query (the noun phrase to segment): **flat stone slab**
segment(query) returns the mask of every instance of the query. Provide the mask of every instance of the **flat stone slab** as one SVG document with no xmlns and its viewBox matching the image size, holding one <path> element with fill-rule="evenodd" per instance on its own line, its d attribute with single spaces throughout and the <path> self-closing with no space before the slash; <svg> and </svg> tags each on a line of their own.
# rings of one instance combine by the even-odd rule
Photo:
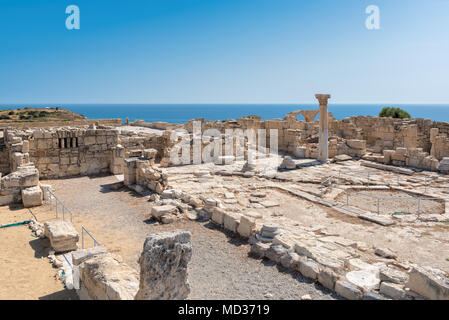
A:
<svg viewBox="0 0 449 320">
<path fill-rule="evenodd" d="M 366 161 L 362 161 L 361 164 L 362 166 L 374 168 L 378 169 L 406 175 L 413 175 L 414 171 L 413 170 L 400 167 L 398 167 L 382 164 L 374 162 Z"/>
<path fill-rule="evenodd" d="M 361 219 L 373 222 L 383 226 L 388 226 L 392 225 L 396 223 L 395 221 L 388 217 L 383 216 L 379 215 L 364 213 L 366 214 L 358 214 L 357 217 Z"/>
<path fill-rule="evenodd" d="M 368 270 L 360 270 L 348 272 L 345 277 L 346 281 L 365 291 L 370 291 L 375 289 L 375 290 L 379 289 L 380 283 L 378 272 L 372 270 Z"/>
<path fill-rule="evenodd" d="M 89 259 L 99 255 L 105 254 L 108 252 L 107 251 L 106 247 L 102 246 L 95 246 L 95 247 L 73 251 L 71 252 L 73 265 L 77 266 Z"/>
</svg>

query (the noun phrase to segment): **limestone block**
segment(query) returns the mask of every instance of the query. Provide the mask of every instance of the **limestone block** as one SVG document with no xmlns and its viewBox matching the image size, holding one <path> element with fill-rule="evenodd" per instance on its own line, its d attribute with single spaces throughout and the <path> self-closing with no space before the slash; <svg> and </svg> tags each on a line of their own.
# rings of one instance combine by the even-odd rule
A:
<svg viewBox="0 0 449 320">
<path fill-rule="evenodd" d="M 406 293 L 403 285 L 390 282 L 382 282 L 380 286 L 380 288 L 379 292 L 384 295 L 396 300 L 406 299 Z"/>
<path fill-rule="evenodd" d="M 322 268 L 319 273 L 318 276 L 318 282 L 326 288 L 333 291 L 335 286 L 336 281 L 338 280 L 338 276 L 333 270 L 326 268 Z"/>
<path fill-rule="evenodd" d="M 236 214 L 231 212 L 225 212 L 225 214 L 223 216 L 223 222 L 224 228 L 232 232 L 236 233 L 239 225 L 239 219 L 240 219 L 239 215 Z"/>
<path fill-rule="evenodd" d="M 215 207 L 213 211 L 211 219 L 216 223 L 223 226 L 224 220 L 225 211 L 223 209 L 216 207 Z"/>
<path fill-rule="evenodd" d="M 242 237 L 249 238 L 249 237 L 253 232 L 254 231 L 256 226 L 255 219 L 249 217 L 244 215 L 242 215 L 240 219 L 240 222 L 238 226 L 237 231 Z"/>
<path fill-rule="evenodd" d="M 133 269 L 108 253 L 96 255 L 84 261 L 79 268 L 80 272 L 81 288 L 83 290 L 77 290 L 80 299 L 105 300 L 133 300 L 138 290 L 139 286 L 138 273 Z M 80 291 L 86 291 L 87 297 L 80 294 Z"/>
<path fill-rule="evenodd" d="M 442 271 L 428 267 L 419 267 L 415 266 L 409 274 L 409 280 L 407 283 L 407 287 L 411 290 L 429 299 L 436 300 L 449 300 L 449 279 L 445 277 L 444 273 Z"/>
<path fill-rule="evenodd" d="M 299 261 L 299 265 L 298 269 L 299 271 L 304 277 L 316 280 L 317 279 L 320 272 L 320 265 L 314 261 L 310 259 L 304 259 Z"/>
<path fill-rule="evenodd" d="M 79 235 L 71 223 L 67 221 L 57 220 L 59 221 L 49 221 L 44 223 L 44 234 L 50 241 L 52 248 L 57 252 L 63 252 L 77 250 L 77 243 L 79 239 Z"/>
<path fill-rule="evenodd" d="M 173 214 L 177 214 L 177 207 L 172 205 L 163 205 L 161 206 L 153 206 L 152 208 L 151 215 L 156 218 L 160 218 L 160 217 Z"/>
<path fill-rule="evenodd" d="M 360 290 L 355 286 L 351 284 L 346 281 L 337 281 L 335 285 L 335 289 L 336 293 L 345 298 L 351 300 L 358 300 L 362 299 L 362 291 Z"/>
<path fill-rule="evenodd" d="M 28 187 L 37 186 L 39 182 L 39 172 L 35 167 L 28 167 L 18 168 L 18 170 L 11 173 L 1 178 L 2 186 L 7 188 L 10 187 Z"/>
<path fill-rule="evenodd" d="M 22 196 L 22 201 L 25 208 L 30 207 L 38 206 L 42 205 L 43 194 L 41 188 L 38 186 L 33 186 L 35 187 L 31 187 L 24 189 L 23 188 L 21 192 Z"/>
<path fill-rule="evenodd" d="M 349 139 L 351 140 L 347 140 L 346 143 L 349 147 L 354 149 L 361 150 L 366 149 L 366 142 L 367 141 L 363 140 Z"/>
<path fill-rule="evenodd" d="M 166 300 L 179 299 L 186 299 L 191 290 L 187 280 L 187 266 L 192 254 L 192 249 L 190 241 L 192 235 L 187 231 L 176 231 L 176 232 L 156 234 L 148 237 L 145 241 L 139 261 L 141 269 L 139 290 L 135 298 L 137 300 L 157 300 L 162 299 Z"/>
</svg>

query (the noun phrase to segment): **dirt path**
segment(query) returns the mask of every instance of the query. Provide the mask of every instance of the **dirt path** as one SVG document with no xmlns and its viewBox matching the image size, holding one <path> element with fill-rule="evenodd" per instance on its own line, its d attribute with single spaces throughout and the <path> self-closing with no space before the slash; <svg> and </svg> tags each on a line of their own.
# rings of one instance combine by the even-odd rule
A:
<svg viewBox="0 0 449 320">
<path fill-rule="evenodd" d="M 0 229 L 0 241 L 1 245 L 0 256 L 0 300 L 21 299 L 77 299 L 76 294 L 72 291 L 64 289 L 62 284 L 59 280 L 55 279 L 56 269 L 53 269 L 47 258 L 41 258 L 46 256 L 50 246 L 48 240 L 43 240 L 32 237 L 30 229 L 26 225 L 4 228 Z M 8 224 L 28 220 L 33 217 L 27 209 L 16 209 L 10 210 L 6 205 L 0 208 L 0 224 Z"/>
<path fill-rule="evenodd" d="M 177 229 L 189 230 L 192 234 L 193 256 L 189 266 L 189 280 L 191 287 L 190 299 L 298 299 L 308 293 L 315 299 L 334 299 L 330 292 L 306 280 L 298 273 L 289 273 L 270 263 L 248 257 L 249 245 L 233 235 L 216 229 L 211 223 L 204 223 L 182 220 L 170 225 L 151 224 L 147 220 L 150 207 L 147 201 L 124 189 L 117 191 L 110 191 L 107 186 L 118 181 L 112 176 L 91 178 L 87 177 L 59 180 L 49 180 L 44 182 L 52 185 L 56 194 L 74 213 L 73 221 L 78 231 L 83 224 L 100 243 L 104 244 L 110 251 L 121 255 L 127 264 L 138 269 L 137 260 L 142 248 L 145 237 L 152 233 Z M 43 208 L 33 210 L 39 220 L 47 219 L 52 216 Z"/>
</svg>

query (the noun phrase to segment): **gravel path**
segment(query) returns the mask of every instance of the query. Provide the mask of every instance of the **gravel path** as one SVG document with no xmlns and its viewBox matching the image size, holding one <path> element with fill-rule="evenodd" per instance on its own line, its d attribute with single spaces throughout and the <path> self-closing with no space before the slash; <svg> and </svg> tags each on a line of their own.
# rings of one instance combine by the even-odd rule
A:
<svg viewBox="0 0 449 320">
<path fill-rule="evenodd" d="M 73 222 L 79 231 L 83 224 L 95 236 L 98 241 L 106 246 L 110 252 L 116 253 L 123 257 L 124 261 L 138 270 L 137 261 L 146 236 L 152 233 L 177 229 L 189 230 L 192 234 L 193 255 L 189 267 L 188 275 L 191 288 L 189 299 L 298 299 L 307 293 L 314 299 L 335 299 L 336 297 L 324 288 L 305 279 L 298 273 L 292 273 L 268 261 L 255 259 L 248 256 L 249 246 L 247 242 L 236 236 L 219 229 L 209 222 L 201 223 L 183 219 L 169 225 L 162 225 L 148 222 L 150 207 L 147 201 L 124 188 L 117 191 L 110 190 L 109 186 L 118 181 L 113 175 L 103 177 L 84 177 L 56 180 L 48 180 L 44 182 L 52 185 L 56 194 L 74 214 Z M 39 220 L 49 218 L 49 212 L 42 207 L 34 211 Z"/>
</svg>

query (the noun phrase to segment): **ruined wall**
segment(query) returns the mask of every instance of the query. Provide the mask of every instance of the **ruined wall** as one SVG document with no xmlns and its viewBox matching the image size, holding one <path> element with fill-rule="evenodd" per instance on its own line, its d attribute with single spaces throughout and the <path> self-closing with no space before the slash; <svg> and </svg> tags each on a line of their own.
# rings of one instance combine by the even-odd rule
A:
<svg viewBox="0 0 449 320">
<path fill-rule="evenodd" d="M 61 128 L 39 129 L 31 129 L 24 131 L 13 129 L 6 129 L 6 140 L 9 146 L 11 170 L 14 171 L 14 166 L 20 165 L 20 160 L 19 156 L 34 163 L 42 178 L 52 178 L 103 173 L 109 172 L 113 157 L 113 150 L 116 146 L 118 141 L 118 134 L 117 130 L 107 127 L 91 128 L 82 128 L 65 127 Z M 22 154 L 19 153 L 19 147 Z"/>
</svg>

